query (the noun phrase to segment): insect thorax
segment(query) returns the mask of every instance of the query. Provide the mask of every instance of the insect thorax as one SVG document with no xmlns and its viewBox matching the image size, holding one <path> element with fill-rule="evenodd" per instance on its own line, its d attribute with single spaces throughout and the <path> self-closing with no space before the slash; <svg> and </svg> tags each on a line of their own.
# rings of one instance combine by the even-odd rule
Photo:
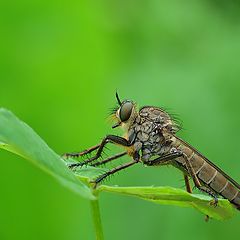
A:
<svg viewBox="0 0 240 240">
<path fill-rule="evenodd" d="M 164 131 L 168 131 L 172 133 L 176 132 L 175 124 L 171 119 L 169 115 L 160 108 L 150 107 L 144 107 L 140 109 L 140 110 L 133 123 L 130 127 L 128 133 L 129 141 L 133 143 L 136 151 L 141 151 L 142 154 L 141 159 L 144 162 L 148 161 L 152 157 L 155 155 L 162 155 L 170 150 L 171 140 L 166 138 Z"/>
</svg>

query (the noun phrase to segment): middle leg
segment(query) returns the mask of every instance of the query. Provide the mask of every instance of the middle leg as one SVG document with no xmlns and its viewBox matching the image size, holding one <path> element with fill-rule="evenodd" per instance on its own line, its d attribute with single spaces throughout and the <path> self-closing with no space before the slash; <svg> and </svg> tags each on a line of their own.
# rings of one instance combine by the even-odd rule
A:
<svg viewBox="0 0 240 240">
<path fill-rule="evenodd" d="M 127 147 L 131 146 L 131 145 L 127 139 L 117 136 L 113 135 L 107 135 L 102 141 L 98 148 L 97 152 L 95 156 L 88 159 L 82 162 L 70 164 L 69 167 L 69 168 L 73 168 L 78 166 L 82 166 L 86 164 L 88 164 L 98 159 L 101 155 L 103 151 L 105 145 L 110 142 L 116 144 Z"/>
<path fill-rule="evenodd" d="M 100 147 L 100 144 L 99 144 L 97 145 L 96 145 L 80 152 L 76 152 L 66 153 L 62 155 L 63 158 L 67 158 L 71 157 L 76 158 L 81 157 L 88 154 L 92 152 Z"/>
<path fill-rule="evenodd" d="M 90 166 L 96 167 L 97 166 L 101 166 L 99 165 L 105 164 L 109 162 L 119 158 L 127 154 L 127 152 L 124 152 L 117 154 L 103 160 L 90 164 Z"/>
</svg>

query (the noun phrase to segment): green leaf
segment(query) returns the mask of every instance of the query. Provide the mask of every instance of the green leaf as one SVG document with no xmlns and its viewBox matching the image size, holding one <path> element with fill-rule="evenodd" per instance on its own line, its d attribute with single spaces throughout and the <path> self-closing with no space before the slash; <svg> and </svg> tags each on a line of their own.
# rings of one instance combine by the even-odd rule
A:
<svg viewBox="0 0 240 240">
<path fill-rule="evenodd" d="M 77 177 L 81 179 L 85 179 L 89 181 L 91 179 L 93 180 L 94 179 L 98 176 L 105 173 L 105 172 L 109 170 L 110 169 L 102 168 L 97 168 L 89 166 L 84 166 L 80 168 L 77 168 L 74 172 L 74 173 Z"/>
<path fill-rule="evenodd" d="M 76 177 L 82 181 L 87 185 L 90 187 L 91 187 L 90 181 L 93 180 L 102 174 L 103 174 L 109 170 L 110 169 L 104 168 L 98 168 L 87 165 L 86 165 L 79 167 L 75 168 L 73 172 Z M 73 158 L 66 158 L 65 161 L 67 165 L 78 162 Z M 93 191 L 94 192 L 95 192 L 94 188 Z"/>
<path fill-rule="evenodd" d="M 183 207 L 191 207 L 196 209 L 212 218 L 219 220 L 224 220 L 232 217 L 235 211 L 231 204 L 227 200 L 223 199 L 219 199 L 218 205 L 215 207 L 210 204 L 211 198 L 207 196 L 199 194 L 191 194 L 183 190 L 169 187 L 112 187 L 103 185 L 98 188 L 99 192 L 105 191 L 106 192 L 116 193 L 130 196 L 134 196 L 145 200 L 160 204 L 169 205 L 173 205 Z"/>
<path fill-rule="evenodd" d="M 109 171 L 109 169 L 105 168 L 99 168 L 86 165 L 83 166 L 79 167 L 78 167 L 74 169 L 74 174 L 80 179 L 86 182 L 90 182 L 89 181 L 94 179 L 100 175 L 106 172 L 107 171 Z M 77 161 L 73 158 L 69 158 L 65 159 L 65 161 L 68 165 L 72 163 L 76 163 Z"/>
<path fill-rule="evenodd" d="M 4 109 L 0 109 L 0 148 L 1 148 L 14 153 L 30 161 L 37 166 L 52 176 L 67 188 L 84 197 L 88 199 L 95 199 L 95 197 L 92 193 L 90 189 L 83 183 L 67 168 L 66 164 L 60 156 L 58 155 L 51 149 L 48 146 L 30 127 L 20 120 L 9 111 Z"/>
</svg>

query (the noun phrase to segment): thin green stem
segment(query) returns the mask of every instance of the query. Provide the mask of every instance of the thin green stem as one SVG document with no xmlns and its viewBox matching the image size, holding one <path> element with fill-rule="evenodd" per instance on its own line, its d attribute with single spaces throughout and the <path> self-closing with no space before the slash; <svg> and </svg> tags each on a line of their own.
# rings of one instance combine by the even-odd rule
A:
<svg viewBox="0 0 240 240">
<path fill-rule="evenodd" d="M 91 202 L 91 209 L 92 215 L 94 226 L 96 238 L 96 240 L 102 240 L 104 239 L 102 227 L 100 212 L 98 199 L 94 200 L 89 201 Z"/>
</svg>

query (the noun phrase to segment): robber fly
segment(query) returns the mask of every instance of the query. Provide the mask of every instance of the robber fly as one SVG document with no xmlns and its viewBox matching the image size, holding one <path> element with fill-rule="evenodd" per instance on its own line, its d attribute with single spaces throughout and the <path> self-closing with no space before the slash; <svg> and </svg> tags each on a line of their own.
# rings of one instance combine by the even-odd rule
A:
<svg viewBox="0 0 240 240">
<path fill-rule="evenodd" d="M 102 181 L 106 177 L 140 162 L 148 166 L 156 166 L 169 164 L 175 166 L 183 172 L 187 192 L 192 192 L 188 177 L 192 178 L 194 183 L 197 188 L 213 197 L 213 204 L 217 205 L 218 200 L 217 196 L 220 195 L 228 200 L 240 211 L 240 185 L 209 160 L 193 147 L 178 137 L 176 133 L 180 130 L 179 126 L 169 114 L 161 108 L 152 106 L 144 106 L 138 110 L 136 104 L 130 100 L 121 101 L 117 93 L 116 94 L 117 101 L 119 105 L 113 113 L 116 123 L 112 128 L 121 127 L 126 131 L 126 136 L 122 137 L 114 135 L 108 135 L 103 139 L 101 143 L 82 152 L 76 153 L 66 153 L 64 157 L 79 157 L 96 150 L 96 155 L 82 162 L 74 163 L 68 166 L 72 169 L 76 167 L 85 165 L 98 166 L 114 160 L 126 155 L 131 156 L 131 161 L 120 165 L 97 177 L 94 181 L 96 185 Z M 104 148 L 109 142 L 124 147 L 125 151 L 100 161 L 98 159 L 100 158 Z"/>
</svg>

